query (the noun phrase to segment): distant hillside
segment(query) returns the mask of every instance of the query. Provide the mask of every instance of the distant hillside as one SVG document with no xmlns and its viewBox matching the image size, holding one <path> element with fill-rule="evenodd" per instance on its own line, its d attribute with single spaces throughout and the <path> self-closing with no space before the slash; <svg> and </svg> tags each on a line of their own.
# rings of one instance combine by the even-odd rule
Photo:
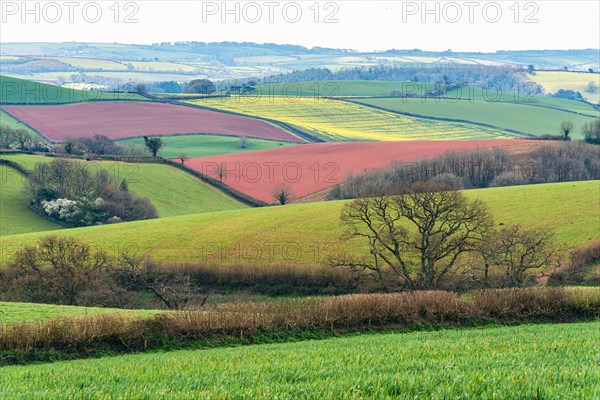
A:
<svg viewBox="0 0 600 400">
<path fill-rule="evenodd" d="M 101 100 L 147 100 L 144 97 L 133 93 L 118 93 L 94 91 L 87 91 L 67 88 L 54 85 L 50 85 L 22 79 L 0 75 L 0 103 L 5 104 L 16 104 L 25 103 L 29 104 L 42 103 L 62 103 L 81 102 Z"/>
</svg>

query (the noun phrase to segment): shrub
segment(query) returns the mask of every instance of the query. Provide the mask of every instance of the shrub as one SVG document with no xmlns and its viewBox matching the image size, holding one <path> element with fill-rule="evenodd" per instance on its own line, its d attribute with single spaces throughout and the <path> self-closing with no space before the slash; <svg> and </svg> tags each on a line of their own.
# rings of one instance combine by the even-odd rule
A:
<svg viewBox="0 0 600 400">
<path fill-rule="evenodd" d="M 33 172 L 28 175 L 26 190 L 31 196 L 31 205 L 41 213 L 47 216 L 57 219 L 70 226 L 87 226 L 106 223 L 110 219 L 112 224 L 117 221 L 130 221 L 154 218 L 158 216 L 154 207 L 147 198 L 141 198 L 128 191 L 119 189 L 120 183 L 103 170 L 91 172 L 84 163 L 57 159 L 48 164 L 42 162 L 36 165 Z"/>
</svg>

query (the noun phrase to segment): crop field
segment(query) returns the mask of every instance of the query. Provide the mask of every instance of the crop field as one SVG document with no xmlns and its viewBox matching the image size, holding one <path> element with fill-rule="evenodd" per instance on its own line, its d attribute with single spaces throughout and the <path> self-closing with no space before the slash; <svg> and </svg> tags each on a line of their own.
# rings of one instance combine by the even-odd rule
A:
<svg viewBox="0 0 600 400">
<path fill-rule="evenodd" d="M 530 76 L 531 79 L 545 88 L 546 92 L 551 93 L 555 93 L 560 89 L 579 91 L 586 100 L 593 103 L 598 104 L 600 103 L 600 74 L 598 73 L 575 72 L 559 71 L 537 71 L 535 75 Z M 589 82 L 595 82 L 597 88 L 594 94 L 586 91 Z"/>
<path fill-rule="evenodd" d="M 230 348 L 136 355 L 28 366 L 4 367 L 0 382 L 5 398 L 53 399 L 80 398 L 153 398 L 157 399 L 242 398 L 346 399 L 355 398 L 515 398 L 552 398 L 593 399 L 597 394 L 600 371 L 596 366 L 600 361 L 597 350 L 599 322 L 524 326 L 430 332 L 369 334 L 324 340 Z"/>
<path fill-rule="evenodd" d="M 70 229 L 58 233 L 76 237 L 107 249 L 122 246 L 136 248 L 141 254 L 147 253 L 159 260 L 177 262 L 216 262 L 224 264 L 244 263 L 302 265 L 320 264 L 339 252 L 357 256 L 368 254 L 365 244 L 359 240 L 342 242 L 339 237 L 345 232 L 340 223 L 339 216 L 343 201 L 335 201 L 208 213 L 106 226 Z M 554 230 L 556 241 L 568 247 L 584 245 L 598 237 L 598 227 L 600 223 L 600 181 L 585 181 L 472 190 L 464 192 L 468 197 L 480 199 L 488 205 L 498 224 L 520 224 L 533 228 L 548 228 Z M 37 233 L 3 237 L 1 243 L 4 249 L 11 249 L 24 244 L 32 244 L 47 233 Z M 7 250 L 3 257 L 11 255 Z M 557 224 L 556 220 L 565 221 Z"/>
<path fill-rule="evenodd" d="M 131 191 L 141 196 L 148 197 L 157 210 L 160 217 L 168 217 L 243 208 L 245 207 L 225 196 L 185 172 L 173 167 L 164 164 L 128 163 L 103 161 L 87 163 L 88 167 L 93 170 L 102 169 L 106 170 L 119 182 L 126 178 Z M 1 154 L 0 158 L 11 160 L 30 170 L 39 162 L 51 162 L 54 158 L 19 154 Z M 20 198 L 25 203 L 25 197 Z"/>
<path fill-rule="evenodd" d="M 237 137 L 222 136 L 216 135 L 179 135 L 175 136 L 167 136 L 162 139 L 165 147 L 160 150 L 160 156 L 167 158 L 178 158 L 182 153 L 189 157 L 199 157 L 238 153 L 254 152 L 255 151 L 279 148 L 284 148 L 293 145 L 293 143 L 281 141 L 254 139 L 246 139 L 247 143 L 243 149 L 241 146 L 241 139 Z M 121 140 L 120 143 L 132 143 L 137 145 L 141 148 L 145 148 L 143 138 Z"/>
<path fill-rule="evenodd" d="M 125 313 L 139 315 L 143 316 L 155 314 L 157 311 L 147 310 L 130 310 L 110 308 L 69 306 L 48 304 L 0 302 L 0 324 L 10 324 L 27 321 L 38 321 L 50 319 L 86 315 L 92 315 L 100 313 Z"/>
<path fill-rule="evenodd" d="M 280 128 L 260 120 L 188 107 L 160 103 L 144 102 L 98 102 L 92 103 L 52 106 L 7 106 L 3 109 L 17 118 L 26 122 L 52 141 L 61 141 L 68 137 L 90 137 L 97 134 L 105 135 L 113 139 L 117 139 L 147 135 L 200 134 L 218 134 L 236 136 L 245 136 L 266 139 L 301 142 L 301 140 Z"/>
<path fill-rule="evenodd" d="M 273 202 L 272 192 L 276 185 L 286 183 L 292 188 L 295 199 L 300 198 L 342 182 L 349 173 L 388 166 L 394 161 L 412 161 L 425 157 L 433 157 L 452 150 L 463 150 L 524 144 L 529 142 L 518 140 L 490 140 L 488 141 L 416 141 L 335 143 L 324 143 L 306 144 L 287 148 L 256 152 L 195 158 L 187 161 L 188 166 L 206 175 L 219 179 L 215 170 L 217 165 L 224 165 L 228 172 L 223 178 L 222 182 L 249 196 L 269 203 Z"/>
<path fill-rule="evenodd" d="M 23 192 L 23 186 L 26 178 L 22 174 L 12 167 L 5 165 L 0 165 L 0 236 L 19 234 L 40 231 L 47 231 L 60 229 L 60 226 L 43 218 L 27 208 L 28 197 Z"/>
<path fill-rule="evenodd" d="M 449 140 L 494 139 L 519 136 L 492 129 L 466 124 L 436 121 L 405 116 L 337 100 L 262 96 L 263 97 L 237 97 L 214 99 L 204 99 L 190 102 L 202 105 L 286 122 L 312 132 L 330 141 L 387 141 L 410 140 Z"/>
<path fill-rule="evenodd" d="M 575 123 L 576 129 L 572 136 L 577 139 L 583 137 L 579 130 L 582 125 L 595 119 L 590 117 L 543 107 L 531 106 L 520 103 L 473 101 L 454 101 L 442 99 L 419 99 L 411 98 L 395 99 L 387 98 L 379 99 L 363 99 L 357 100 L 361 103 L 399 112 L 432 117 L 459 120 L 490 125 L 501 129 L 508 129 L 520 132 L 539 135 L 544 134 L 559 134 L 559 128 L 562 121 L 570 120 Z"/>
<path fill-rule="evenodd" d="M 0 103 L 6 104 L 11 103 L 62 103 L 92 101 L 97 100 L 134 100 L 143 101 L 145 98 L 136 94 L 128 93 L 115 93 L 95 91 L 84 91 L 51 85 L 0 75 Z"/>
</svg>

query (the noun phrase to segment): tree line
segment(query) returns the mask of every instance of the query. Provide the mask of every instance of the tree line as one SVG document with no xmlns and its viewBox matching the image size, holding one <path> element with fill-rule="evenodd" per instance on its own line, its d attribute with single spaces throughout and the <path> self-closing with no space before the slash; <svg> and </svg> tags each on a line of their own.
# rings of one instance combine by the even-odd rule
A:
<svg viewBox="0 0 600 400">
<path fill-rule="evenodd" d="M 554 142 L 540 146 L 525 155 L 516 158 L 503 148 L 450 152 L 437 157 L 407 163 L 397 162 L 386 168 L 350 174 L 342 183 L 329 190 L 328 198 L 336 200 L 358 198 L 372 196 L 402 194 L 417 182 L 433 182 L 443 184 L 454 189 L 466 189 L 543 183 L 600 179 L 600 161 L 597 147 L 592 145 L 580 142 Z"/>
</svg>

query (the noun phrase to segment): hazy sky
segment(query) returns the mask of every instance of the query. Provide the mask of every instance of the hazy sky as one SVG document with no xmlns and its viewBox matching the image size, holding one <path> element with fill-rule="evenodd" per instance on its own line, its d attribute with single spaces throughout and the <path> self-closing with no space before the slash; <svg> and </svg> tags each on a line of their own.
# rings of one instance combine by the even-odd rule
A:
<svg viewBox="0 0 600 400">
<path fill-rule="evenodd" d="M 295 1 L 168 1 L 156 0 L 134 1 L 26 1 L 2 1 L 0 5 L 1 16 L 0 41 L 5 42 L 46 41 L 52 42 L 69 41 L 145 43 L 168 41 L 244 41 L 298 44 L 310 47 L 314 46 L 348 48 L 365 51 L 395 48 L 420 48 L 425 50 L 488 51 L 503 49 L 549 49 L 600 48 L 600 1 L 437 1 Z"/>
</svg>

